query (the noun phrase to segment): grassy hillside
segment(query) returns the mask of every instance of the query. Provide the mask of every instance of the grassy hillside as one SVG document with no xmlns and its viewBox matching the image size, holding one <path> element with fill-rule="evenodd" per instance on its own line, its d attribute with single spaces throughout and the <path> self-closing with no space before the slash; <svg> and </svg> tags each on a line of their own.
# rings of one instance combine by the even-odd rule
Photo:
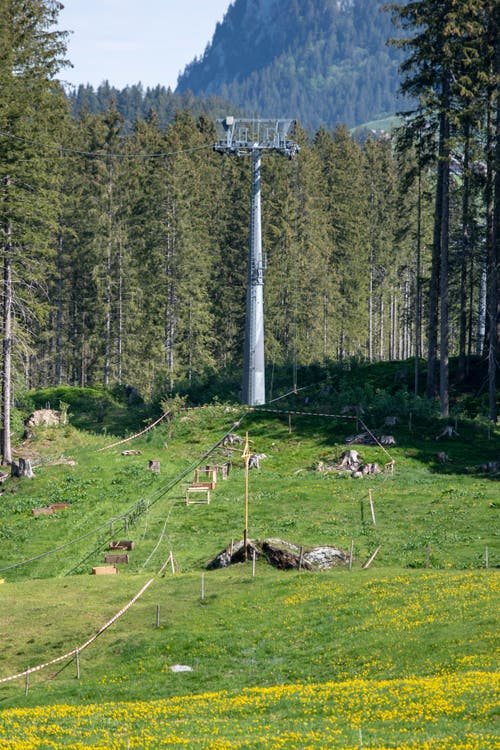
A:
<svg viewBox="0 0 500 750">
<path fill-rule="evenodd" d="M 153 579 L 136 603 L 79 655 L 80 679 L 76 679 L 76 659 L 67 658 L 29 676 L 27 695 L 25 677 L 0 683 L 0 745 L 7 748 L 93 747 L 164 747 L 237 748 L 258 747 L 495 748 L 493 726 L 497 635 L 500 492 L 497 475 L 475 471 L 475 465 L 498 458 L 499 435 L 476 420 L 458 419 L 456 439 L 435 441 L 444 424 L 427 416 L 401 417 L 393 429 L 396 447 L 358 447 L 366 461 L 395 462 L 395 471 L 363 479 L 317 471 L 318 462 L 334 463 L 357 424 L 351 419 L 249 412 L 240 407 L 213 406 L 179 413 L 139 439 L 104 450 L 115 438 L 68 427 L 42 429 L 19 449 L 35 463 L 36 479 L 9 480 L 3 484 L 0 511 L 0 620 L 3 637 L 0 679 L 49 661 L 83 644 Z M 279 537 L 304 546 L 331 544 L 346 550 L 354 543 L 354 566 L 320 572 L 278 571 L 259 559 L 253 577 L 251 563 L 208 572 L 205 564 L 234 539 L 241 539 L 244 523 L 245 471 L 237 453 L 228 480 L 218 482 L 210 504 L 185 505 L 185 488 L 196 466 L 228 460 L 217 442 L 243 416 L 238 435 L 248 432 L 252 449 L 267 456 L 249 476 L 249 535 L 253 538 Z M 122 565 L 117 576 L 91 576 L 90 569 L 102 563 L 111 537 L 135 540 L 128 566 Z M 65 500 L 71 507 L 48 516 L 33 516 L 32 509 Z M 178 570 L 155 576 L 172 551 Z M 450 458 L 443 466 L 436 461 L 436 452 L 444 449 Z M 361 567 L 378 546 L 380 551 L 367 571 Z M 160 474 L 147 470 L 152 458 L 160 461 Z M 175 663 L 190 666 L 193 671 L 171 672 Z M 369 504 L 369 489 L 374 503 L 375 526 Z M 141 454 L 121 455 L 131 447 Z M 51 706 L 49 714 L 34 706 Z"/>
</svg>

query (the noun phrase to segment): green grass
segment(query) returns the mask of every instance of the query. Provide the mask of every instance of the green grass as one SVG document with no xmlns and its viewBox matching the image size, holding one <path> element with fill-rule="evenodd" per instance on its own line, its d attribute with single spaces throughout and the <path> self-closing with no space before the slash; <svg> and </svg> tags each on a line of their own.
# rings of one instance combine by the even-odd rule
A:
<svg viewBox="0 0 500 750">
<path fill-rule="evenodd" d="M 489 674 L 497 668 L 498 543 L 499 479 L 469 469 L 498 455 L 498 433 L 473 420 L 458 421 L 459 438 L 445 443 L 434 439 L 443 425 L 437 420 L 401 422 L 396 427 L 395 472 L 361 480 L 315 471 L 318 460 L 331 461 L 340 454 L 353 424 L 337 419 L 293 416 L 290 433 L 288 418 L 255 412 L 246 416 L 238 433 L 248 431 L 253 450 L 267 454 L 260 472 L 250 471 L 249 535 L 256 538 L 277 537 L 302 545 L 332 544 L 347 550 L 354 541 L 354 568 L 317 573 L 276 571 L 260 560 L 253 578 L 251 563 L 208 573 L 206 563 L 243 532 L 245 479 L 241 458 L 235 453 L 228 481 L 218 481 L 211 504 L 185 505 L 185 487 L 195 465 L 227 459 L 220 447 L 204 458 L 244 410 L 216 406 L 181 414 L 132 443 L 99 452 L 115 438 L 66 428 L 40 430 L 29 448 L 37 465 L 35 480 L 9 480 L 3 487 L 0 509 L 0 568 L 39 556 L 36 560 L 0 572 L 0 625 L 3 636 L 0 678 L 52 659 L 85 642 L 155 574 L 172 550 L 180 572 L 173 576 L 169 568 L 120 619 L 80 655 L 81 680 L 76 680 L 74 659 L 31 674 L 27 696 L 23 678 L 0 685 L 0 698 L 5 724 L 0 723 L 1 747 L 22 750 L 10 727 L 9 709 L 32 707 L 20 722 L 36 721 L 35 705 L 97 704 L 93 729 L 81 747 L 113 747 L 105 729 L 113 724 L 106 701 L 174 701 L 161 710 L 171 710 L 176 697 L 229 692 L 238 726 L 230 731 L 230 715 L 214 697 L 214 726 L 221 721 L 221 745 L 205 743 L 195 709 L 186 723 L 172 721 L 170 740 L 162 734 L 165 747 L 176 733 L 191 747 L 262 747 L 256 727 L 239 714 L 236 705 L 243 690 L 296 685 L 298 694 L 270 698 L 267 719 L 276 747 L 360 747 L 353 705 L 339 723 L 338 745 L 327 743 L 333 697 L 325 698 L 327 709 L 311 697 L 327 685 L 332 696 L 340 685 L 358 701 L 370 689 L 396 713 L 391 724 L 375 711 L 366 747 L 426 747 L 402 741 L 428 741 L 407 716 L 400 717 L 385 681 L 402 686 L 405 680 L 437 680 L 439 694 L 446 693 L 445 679 Z M 481 715 L 481 689 L 466 697 L 477 720 L 474 728 L 456 709 L 424 722 L 432 748 L 487 748 L 493 724 L 489 711 Z M 134 539 L 129 565 L 121 567 L 117 576 L 89 576 L 92 565 L 102 564 L 109 537 Z M 30 509 L 65 499 L 72 507 L 51 516 L 33 516 Z M 377 447 L 360 447 L 364 459 L 384 464 L 388 457 Z M 301 692 L 309 689 L 311 720 L 309 728 L 301 721 Z M 446 450 L 451 460 L 442 467 L 435 461 L 436 450 Z M 145 729 L 137 729 L 136 747 L 149 747 Z M 174 675 L 171 664 L 188 664 L 194 671 Z M 379 545 L 381 549 L 368 571 L 360 567 Z M 149 459 L 161 460 L 160 475 L 147 471 Z M 372 491 L 376 521 L 373 525 L 367 490 Z M 140 449 L 141 455 L 121 456 L 122 449 Z M 245 727 L 253 732 L 246 745 L 240 734 Z M 416 693 L 425 693 L 431 683 L 417 683 Z M 54 463 L 62 454 L 77 464 Z M 289 720 L 291 735 L 278 728 Z M 156 627 L 156 607 L 160 606 L 160 627 Z M 200 599 L 202 572 L 206 598 Z M 69 736 L 59 746 L 71 747 Z M 490 569 L 485 569 L 486 547 Z"/>
</svg>

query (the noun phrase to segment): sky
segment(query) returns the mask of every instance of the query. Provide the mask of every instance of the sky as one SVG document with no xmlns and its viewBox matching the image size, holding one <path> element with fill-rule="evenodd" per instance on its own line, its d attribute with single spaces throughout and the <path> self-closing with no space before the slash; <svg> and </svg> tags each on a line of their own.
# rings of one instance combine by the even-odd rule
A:
<svg viewBox="0 0 500 750">
<path fill-rule="evenodd" d="M 73 85 L 91 83 L 95 88 L 104 80 L 120 89 L 140 81 L 145 87 L 160 84 L 175 89 L 178 75 L 194 57 L 202 55 L 207 44 L 211 41 L 217 22 L 222 20 L 232 0 L 62 0 L 65 6 L 59 15 L 59 29 L 73 32 L 67 40 L 67 56 L 74 67 L 61 70 L 59 75 L 62 80 Z"/>
</svg>

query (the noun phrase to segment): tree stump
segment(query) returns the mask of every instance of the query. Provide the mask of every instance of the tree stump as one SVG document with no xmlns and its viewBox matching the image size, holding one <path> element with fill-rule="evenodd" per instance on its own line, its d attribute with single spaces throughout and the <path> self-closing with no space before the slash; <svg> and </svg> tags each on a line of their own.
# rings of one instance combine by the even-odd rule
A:
<svg viewBox="0 0 500 750">
<path fill-rule="evenodd" d="M 19 462 L 13 461 L 11 465 L 11 476 L 15 477 L 19 477 L 34 478 L 34 474 L 32 468 L 31 462 L 29 459 L 19 458 Z"/>
</svg>

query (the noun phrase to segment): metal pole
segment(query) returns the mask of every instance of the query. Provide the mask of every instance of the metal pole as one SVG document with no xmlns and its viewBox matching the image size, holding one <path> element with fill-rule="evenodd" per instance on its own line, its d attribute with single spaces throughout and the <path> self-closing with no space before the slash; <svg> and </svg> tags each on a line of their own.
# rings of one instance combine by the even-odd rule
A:
<svg viewBox="0 0 500 750">
<path fill-rule="evenodd" d="M 265 404 L 264 325 L 263 290 L 263 277 L 264 271 L 262 253 L 261 211 L 261 153 L 259 148 L 252 148 L 252 183 L 250 240 L 247 283 L 246 322 L 244 357 L 244 366 L 242 390 L 243 402 L 249 405 Z"/>
</svg>

